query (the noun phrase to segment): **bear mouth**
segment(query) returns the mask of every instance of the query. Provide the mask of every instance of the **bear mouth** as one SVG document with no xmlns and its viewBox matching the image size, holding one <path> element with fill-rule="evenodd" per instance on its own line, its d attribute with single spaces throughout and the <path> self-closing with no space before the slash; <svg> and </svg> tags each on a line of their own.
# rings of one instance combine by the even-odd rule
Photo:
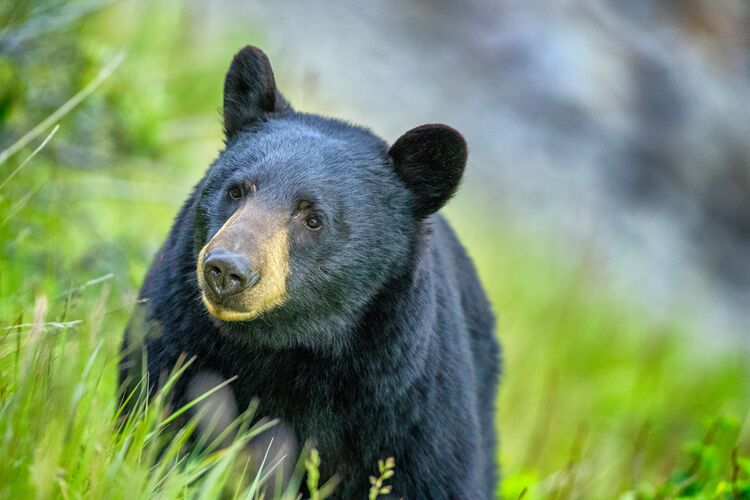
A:
<svg viewBox="0 0 750 500">
<path fill-rule="evenodd" d="M 259 315 L 259 311 L 247 310 L 242 310 L 234 307 L 230 304 L 220 302 L 210 299 L 204 291 L 201 295 L 202 301 L 208 312 L 214 317 L 223 321 L 246 321 L 254 319 Z"/>
</svg>

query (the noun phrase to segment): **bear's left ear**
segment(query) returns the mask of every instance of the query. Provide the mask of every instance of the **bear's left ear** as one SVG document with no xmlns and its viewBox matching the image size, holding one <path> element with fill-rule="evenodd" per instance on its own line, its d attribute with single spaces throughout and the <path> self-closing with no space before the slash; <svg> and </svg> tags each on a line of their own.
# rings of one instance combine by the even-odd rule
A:
<svg viewBox="0 0 750 500">
<path fill-rule="evenodd" d="M 467 158 L 467 145 L 460 133 L 451 127 L 441 124 L 427 124 L 415 128 L 407 132 L 396 141 L 389 150 L 389 155 L 393 160 L 396 172 L 401 179 L 416 196 L 416 217 L 423 218 L 439 210 L 456 192 L 463 174 Z"/>
<path fill-rule="evenodd" d="M 268 58 L 264 52 L 256 47 L 248 45 L 239 51 L 234 57 L 225 78 L 223 106 L 224 126 L 225 135 L 228 139 L 244 127 L 264 117 L 268 114 L 282 112 L 291 110 L 290 105 L 277 90 L 273 72 Z"/>
</svg>

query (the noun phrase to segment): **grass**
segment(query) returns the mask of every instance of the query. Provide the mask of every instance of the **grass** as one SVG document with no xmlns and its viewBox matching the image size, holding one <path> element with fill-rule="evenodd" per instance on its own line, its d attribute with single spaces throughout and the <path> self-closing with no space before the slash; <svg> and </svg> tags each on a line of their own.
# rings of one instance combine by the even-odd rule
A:
<svg viewBox="0 0 750 500">
<path fill-rule="evenodd" d="M 505 350 L 505 373 L 499 403 L 498 425 L 502 436 L 502 458 L 505 474 L 502 490 L 506 498 L 518 498 L 524 490 L 526 498 L 612 498 L 620 495 L 638 498 L 671 498 L 698 491 L 710 498 L 730 481 L 747 486 L 747 475 L 736 474 L 732 453 L 750 453 L 750 365 L 747 352 L 739 350 L 729 352 L 703 351 L 699 342 L 676 320 L 669 324 L 657 323 L 607 290 L 600 277 L 587 262 L 562 264 L 553 247 L 516 235 L 512 231 L 494 232 L 488 237 L 484 229 L 463 224 L 464 241 L 472 251 L 500 318 L 500 334 Z"/>
<path fill-rule="evenodd" d="M 196 497 L 295 498 L 294 487 L 304 481 L 323 498 L 330 491 L 325 478 L 317 478 L 314 454 L 297 464 L 296 482 L 285 492 L 264 481 L 272 463 L 258 473 L 250 472 L 244 443 L 259 431 L 236 421 L 230 446 L 207 443 L 195 452 L 182 448 L 196 422 L 179 431 L 168 426 L 169 392 L 147 405 L 134 393 L 135 411 L 124 421 L 118 403 L 115 373 L 122 333 L 149 262 L 164 237 L 179 206 L 220 145 L 219 105 L 222 74 L 229 55 L 243 43 L 262 40 L 229 29 L 220 41 L 193 41 L 178 7 L 167 12 L 152 4 L 129 2 L 86 11 L 62 32 L 36 36 L 39 46 L 29 48 L 34 63 L 0 54 L 0 97 L 0 149 L 6 149 L 89 84 L 124 50 L 128 54 L 114 74 L 64 116 L 57 117 L 0 165 L 0 498 Z M 500 320 L 506 373 L 498 397 L 503 481 L 498 490 L 507 498 L 750 498 L 750 355 L 742 350 L 707 351 L 687 332 L 685 312 L 676 311 L 659 323 L 614 293 L 594 262 L 561 256 L 555 244 L 499 221 L 476 223 L 485 206 L 473 204 L 464 195 L 447 211 L 474 258 Z M 35 18 L 55 12 L 58 2 L 43 9 L 21 3 L 10 13 L 0 9 L 5 34 Z M 392 469 L 373 463 L 373 495 L 385 494 Z M 77 56 L 64 68 L 55 65 L 55 46 Z M 29 85 L 21 89 L 15 83 L 20 75 Z"/>
</svg>

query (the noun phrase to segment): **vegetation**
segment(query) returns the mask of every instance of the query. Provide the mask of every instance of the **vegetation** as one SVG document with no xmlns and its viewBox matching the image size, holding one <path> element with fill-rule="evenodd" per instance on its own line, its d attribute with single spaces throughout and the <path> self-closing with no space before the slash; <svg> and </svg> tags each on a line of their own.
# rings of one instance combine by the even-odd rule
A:
<svg viewBox="0 0 750 500">
<path fill-rule="evenodd" d="M 325 498 L 332 482 L 318 486 L 317 467 L 327 457 L 312 452 L 298 463 L 294 481 L 285 492 L 267 481 L 276 464 L 266 464 L 250 475 L 245 443 L 263 428 L 246 428 L 246 419 L 234 423 L 232 444 L 221 448 L 219 439 L 188 451 L 184 446 L 196 423 L 179 430 L 170 429 L 168 390 L 147 405 L 141 393 L 130 395 L 136 409 L 127 419 L 121 415 L 116 388 L 116 370 L 122 333 L 148 264 L 165 235 L 178 208 L 221 144 L 218 108 L 224 69 L 234 50 L 248 41 L 262 45 L 261 34 L 228 25 L 220 40 L 203 40 L 190 11 L 171 4 L 38 2 L 20 1 L 0 4 L 0 202 L 0 497 L 196 497 L 293 498 L 303 479 L 313 497 Z M 505 365 L 497 422 L 501 434 L 502 494 L 509 498 L 750 498 L 750 364 L 747 351 L 704 350 L 684 328 L 685 312 L 675 311 L 668 322 L 656 322 L 615 295 L 593 263 L 559 258 L 552 243 L 498 221 L 476 223 L 475 206 L 460 197 L 448 213 L 475 259 L 500 319 Z M 385 459 L 374 477 L 370 497 L 386 494 L 394 463 Z"/>
<path fill-rule="evenodd" d="M 738 492 L 748 493 L 747 461 L 737 458 L 750 453 L 750 365 L 747 352 L 701 351 L 699 342 L 677 324 L 660 324 L 646 320 L 638 310 L 613 298 L 589 264 L 563 265 L 554 260 L 554 252 L 536 242 L 499 232 L 489 239 L 483 229 L 464 225 L 465 242 L 478 261 L 483 281 L 487 283 L 500 318 L 505 364 L 497 422 L 501 432 L 501 455 L 504 471 L 503 492 L 506 498 L 582 498 L 671 498 L 697 496 L 703 498 L 732 498 Z"/>
</svg>

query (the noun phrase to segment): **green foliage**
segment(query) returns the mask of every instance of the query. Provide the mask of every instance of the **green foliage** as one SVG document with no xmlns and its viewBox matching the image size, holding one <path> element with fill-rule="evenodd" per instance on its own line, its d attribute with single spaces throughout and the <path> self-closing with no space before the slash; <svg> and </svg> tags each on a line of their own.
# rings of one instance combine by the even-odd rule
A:
<svg viewBox="0 0 750 500">
<path fill-rule="evenodd" d="M 371 486 L 368 496 L 369 500 L 375 500 L 378 496 L 390 494 L 392 489 L 390 485 L 385 484 L 386 481 L 395 475 L 395 461 L 393 457 L 389 457 L 384 461 L 379 459 L 378 463 L 379 477 L 371 476 L 369 478 Z"/>
<path fill-rule="evenodd" d="M 740 457 L 750 454 L 750 358 L 745 350 L 705 349 L 705 342 L 679 323 L 686 315 L 675 310 L 668 322 L 652 320 L 609 290 L 591 262 L 577 263 L 557 254 L 557 246 L 510 228 L 488 232 L 486 227 L 468 222 L 474 207 L 460 204 L 450 212 L 477 264 L 500 318 L 505 363 L 497 423 L 501 433 L 502 491 L 506 498 L 550 498 L 611 498 L 635 492 L 643 498 L 649 490 L 658 498 L 667 498 L 660 486 L 684 466 L 683 444 L 703 434 L 702 422 L 717 419 L 722 430 L 735 420 L 742 423 L 733 431 L 717 432 L 723 439 L 713 441 L 705 451 L 698 478 L 710 476 L 711 481 L 731 480 L 729 457 L 736 446 Z"/>
<path fill-rule="evenodd" d="M 750 497 L 750 470 L 742 467 L 743 461 L 746 465 L 749 459 L 739 456 L 739 449 L 735 444 L 739 430 L 739 424 L 733 419 L 721 417 L 710 423 L 703 439 L 695 442 L 689 442 L 685 447 L 685 453 L 688 458 L 684 465 L 671 474 L 668 479 L 658 486 L 643 485 L 635 492 L 639 498 L 649 499 L 656 498 L 682 498 L 686 497 L 709 498 L 722 498 L 733 499 Z"/>
<path fill-rule="evenodd" d="M 311 500 L 320 500 L 319 483 L 319 472 L 320 458 L 317 449 L 313 448 L 310 453 L 310 457 L 305 462 L 305 467 L 307 474 L 307 484 Z"/>
<path fill-rule="evenodd" d="M 317 449 L 313 448 L 309 452 L 309 457 L 304 461 L 306 474 L 306 479 L 310 500 L 322 500 L 332 495 L 338 482 L 338 477 L 335 476 L 327 481 L 324 485 L 320 486 L 320 475 L 319 468 L 321 463 L 319 454 Z"/>
<path fill-rule="evenodd" d="M 248 419 L 239 420 L 229 429 L 237 434 L 228 448 L 218 448 L 219 438 L 199 450 L 185 446 L 196 428 L 197 418 L 177 430 L 168 425 L 173 418 L 169 406 L 169 390 L 188 364 L 176 368 L 160 393 L 148 404 L 143 383 L 127 399 L 130 411 L 125 414 L 114 393 L 114 369 L 119 357 L 119 338 L 105 333 L 107 286 L 103 291 L 80 303 L 90 309 L 89 315 L 72 322 L 45 322 L 49 303 L 42 297 L 33 308 L 33 320 L 30 324 L 19 323 L 3 330 L 0 341 L 0 441 L 0 498 L 58 497 L 135 498 L 201 496 L 214 499 L 233 483 L 229 474 L 247 442 L 269 425 L 260 425 L 248 430 L 244 426 Z M 71 313 L 83 313 L 78 304 L 72 304 Z M 256 482 L 265 482 L 260 469 Z"/>
<path fill-rule="evenodd" d="M 265 464 L 253 473 L 244 443 L 261 429 L 246 429 L 240 420 L 230 429 L 234 443 L 224 448 L 208 443 L 202 450 L 188 451 L 184 445 L 196 427 L 195 420 L 179 431 L 167 424 L 168 391 L 147 405 L 141 392 L 130 395 L 137 410 L 123 417 L 115 383 L 121 336 L 149 262 L 162 241 L 179 206 L 221 145 L 218 109 L 225 66 L 239 45 L 259 42 L 257 35 L 227 25 L 220 40 L 201 40 L 200 19 L 186 4 L 131 1 L 108 3 L 45 1 L 0 3 L 0 151 L 8 148 L 87 86 L 122 52 L 126 59 L 94 92 L 0 165 L 0 497 L 215 498 L 295 498 L 305 469 L 310 496 L 327 497 L 334 483 L 319 484 L 320 457 L 313 451 L 299 464 L 290 488 L 271 490 L 268 483 L 277 464 Z M 747 351 L 704 350 L 683 324 L 687 311 L 667 311 L 662 322 L 646 319 L 642 312 L 616 295 L 593 261 L 573 262 L 553 243 L 497 220 L 477 220 L 478 209 L 459 198 L 449 215 L 478 266 L 500 320 L 505 363 L 497 423 L 501 434 L 502 492 L 506 498 L 750 498 L 750 364 Z M 387 494 L 395 463 L 385 460 L 370 491 L 370 497 Z M 46 137 L 50 141 L 31 159 Z"/>
</svg>

